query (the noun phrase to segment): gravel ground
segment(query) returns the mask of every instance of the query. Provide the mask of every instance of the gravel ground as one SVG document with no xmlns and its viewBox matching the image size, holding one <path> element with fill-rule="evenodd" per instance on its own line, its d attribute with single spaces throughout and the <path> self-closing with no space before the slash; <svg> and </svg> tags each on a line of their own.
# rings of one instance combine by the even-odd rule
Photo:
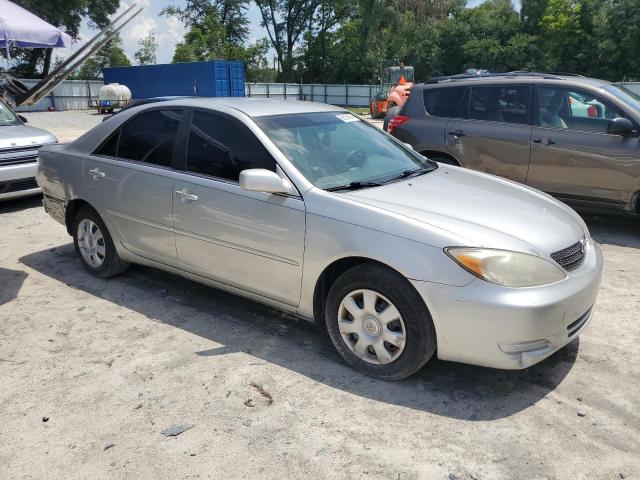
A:
<svg viewBox="0 0 640 480">
<path fill-rule="evenodd" d="M 138 266 L 112 280 L 95 279 L 82 269 L 65 229 L 44 214 L 38 197 L 0 204 L 0 436 L 0 479 L 41 478 L 221 478 L 472 479 L 611 479 L 640 478 L 640 347 L 640 289 L 640 221 L 636 218 L 585 216 L 595 238 L 602 246 L 606 268 L 594 320 L 579 339 L 537 366 L 521 371 L 500 371 L 435 360 L 411 379 L 394 384 L 361 376 L 343 364 L 320 329 L 266 307 L 153 269 Z M 62 138 L 70 134 L 63 121 L 77 131 L 101 120 L 95 114 L 57 112 L 28 115 L 33 125 L 47 125 Z M 194 426 L 178 436 L 168 437 L 161 433 L 173 425 Z"/>
</svg>

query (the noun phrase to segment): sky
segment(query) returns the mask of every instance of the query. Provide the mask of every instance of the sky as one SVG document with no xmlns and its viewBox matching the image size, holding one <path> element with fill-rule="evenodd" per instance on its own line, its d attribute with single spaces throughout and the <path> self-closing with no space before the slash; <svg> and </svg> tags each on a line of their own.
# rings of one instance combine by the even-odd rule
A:
<svg viewBox="0 0 640 480">
<path fill-rule="evenodd" d="M 159 16 L 160 10 L 169 5 L 184 6 L 185 0 L 137 0 L 136 3 L 145 9 L 121 31 L 121 37 L 123 41 L 123 48 L 130 60 L 134 63 L 134 54 L 139 47 L 138 41 L 153 32 L 158 43 L 157 59 L 158 63 L 169 63 L 172 59 L 176 43 L 181 41 L 185 32 L 185 28 L 181 21 L 175 17 Z M 251 2 L 247 12 L 250 23 L 249 44 L 268 35 L 265 30 L 260 24 L 261 20 L 260 12 L 255 3 Z M 90 29 L 86 22 L 81 27 L 79 41 L 75 43 L 71 49 L 64 49 L 56 52 L 56 56 L 66 57 L 78 48 L 98 32 Z M 133 0 L 121 0 L 120 9 L 116 15 L 123 11 L 131 5 Z M 468 5 L 473 6 L 480 4 L 484 0 L 469 0 Z M 515 1 L 516 5 L 519 6 L 519 1 Z"/>
<path fill-rule="evenodd" d="M 169 63 L 172 59 L 176 43 L 181 41 L 185 32 L 185 28 L 181 21 L 175 17 L 159 16 L 160 11 L 165 7 L 170 5 L 179 6 L 184 6 L 185 0 L 137 0 L 136 4 L 143 7 L 143 11 L 128 24 L 120 33 L 123 43 L 123 48 L 130 60 L 134 63 L 134 54 L 139 47 L 138 41 L 153 32 L 158 43 L 157 59 L 158 63 Z M 250 6 L 247 12 L 250 22 L 249 43 L 266 36 L 266 32 L 260 25 L 260 13 L 255 3 L 251 2 Z M 80 40 L 74 44 L 72 48 L 56 52 L 57 56 L 65 57 L 78 48 L 96 34 L 97 30 L 90 29 L 85 21 L 80 30 Z M 130 0 L 121 0 L 119 10 L 116 16 L 134 3 Z"/>
</svg>

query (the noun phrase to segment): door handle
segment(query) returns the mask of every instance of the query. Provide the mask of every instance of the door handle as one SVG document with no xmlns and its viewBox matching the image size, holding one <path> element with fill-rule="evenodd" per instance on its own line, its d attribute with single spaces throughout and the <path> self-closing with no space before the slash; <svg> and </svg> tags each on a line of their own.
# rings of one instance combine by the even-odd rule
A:
<svg viewBox="0 0 640 480">
<path fill-rule="evenodd" d="M 197 201 L 199 197 L 184 190 L 180 190 L 182 191 L 174 191 L 175 195 L 183 201 L 189 203 L 193 201 Z"/>
<path fill-rule="evenodd" d="M 99 178 L 104 178 L 106 175 L 106 173 L 101 171 L 97 168 L 90 170 L 87 172 L 92 175 L 94 180 L 96 180 Z"/>
<path fill-rule="evenodd" d="M 533 142 L 545 146 L 553 145 L 556 144 L 556 141 L 548 137 L 543 137 L 539 138 L 533 138 Z"/>
<path fill-rule="evenodd" d="M 466 136 L 466 134 L 464 131 L 460 130 L 456 130 L 454 131 L 449 131 L 448 133 L 449 135 L 457 138 Z"/>
</svg>

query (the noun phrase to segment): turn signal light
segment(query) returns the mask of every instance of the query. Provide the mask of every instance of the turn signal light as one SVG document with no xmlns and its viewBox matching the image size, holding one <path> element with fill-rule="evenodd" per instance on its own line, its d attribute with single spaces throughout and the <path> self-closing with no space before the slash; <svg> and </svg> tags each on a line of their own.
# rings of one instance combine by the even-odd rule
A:
<svg viewBox="0 0 640 480">
<path fill-rule="evenodd" d="M 390 133 L 397 127 L 402 124 L 409 120 L 409 117 L 404 115 L 398 115 L 391 119 L 388 124 L 387 128 L 387 132 Z"/>
</svg>

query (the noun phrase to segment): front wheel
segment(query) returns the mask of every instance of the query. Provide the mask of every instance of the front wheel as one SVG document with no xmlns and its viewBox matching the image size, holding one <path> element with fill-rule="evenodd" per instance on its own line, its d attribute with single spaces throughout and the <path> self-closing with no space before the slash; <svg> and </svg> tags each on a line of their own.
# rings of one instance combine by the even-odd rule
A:
<svg viewBox="0 0 640 480">
<path fill-rule="evenodd" d="M 374 98 L 373 97 L 370 102 L 370 115 L 372 119 L 379 119 L 383 117 L 384 113 L 377 110 L 378 101 Z"/>
<path fill-rule="evenodd" d="M 418 371 L 436 352 L 436 334 L 431 317 L 422 299 L 410 283 L 399 274 L 382 266 L 371 264 L 362 264 L 347 271 L 336 280 L 330 289 L 326 302 L 325 319 L 328 331 L 335 348 L 350 366 L 368 375 L 387 380 L 399 380 L 407 377 Z"/>
<path fill-rule="evenodd" d="M 129 263 L 121 260 L 117 253 L 112 239 L 104 223 L 96 211 L 92 208 L 85 206 L 78 211 L 74 219 L 73 228 L 73 239 L 76 253 L 87 270 L 94 275 L 101 278 L 107 278 L 122 273 L 129 267 Z"/>
</svg>

